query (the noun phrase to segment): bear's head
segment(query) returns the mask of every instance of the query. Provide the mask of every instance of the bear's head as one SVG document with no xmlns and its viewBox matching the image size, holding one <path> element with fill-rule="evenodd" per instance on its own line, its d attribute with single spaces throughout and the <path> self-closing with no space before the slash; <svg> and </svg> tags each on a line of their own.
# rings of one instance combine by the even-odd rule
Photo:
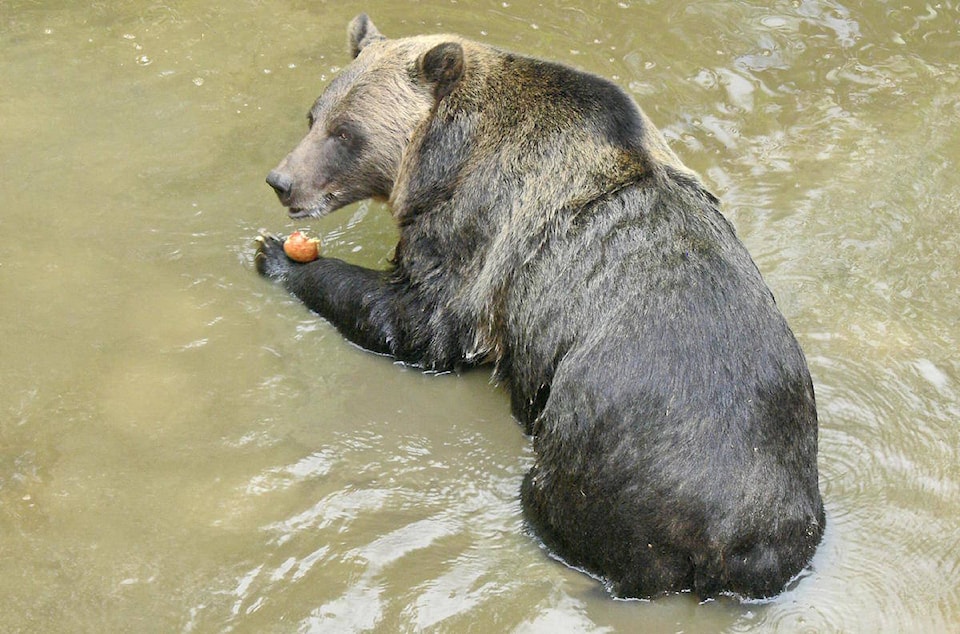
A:
<svg viewBox="0 0 960 634">
<path fill-rule="evenodd" d="M 417 129 L 428 121 L 437 101 L 450 92 L 464 72 L 464 54 L 460 39 L 453 36 L 423 36 L 392 40 L 385 38 L 366 15 L 362 14 L 352 20 L 348 28 L 348 47 L 354 59 L 329 85 L 313 105 L 308 115 L 309 131 L 296 147 L 269 173 L 267 180 L 292 218 L 320 217 L 353 202 L 368 198 L 389 199 L 405 150 Z"/>
</svg>

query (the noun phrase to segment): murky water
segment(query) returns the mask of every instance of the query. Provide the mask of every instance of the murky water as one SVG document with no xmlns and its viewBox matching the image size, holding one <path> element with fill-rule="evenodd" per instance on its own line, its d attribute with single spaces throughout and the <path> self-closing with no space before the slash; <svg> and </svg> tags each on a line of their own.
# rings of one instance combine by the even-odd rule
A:
<svg viewBox="0 0 960 634">
<path fill-rule="evenodd" d="M 0 632 L 400 631 L 477 632 L 956 631 L 960 626 L 960 104 L 960 7 L 955 0 L 842 3 L 827 0 L 679 2 L 522 1 L 153 3 L 4 0 L 0 8 L 0 223 L 5 238 L 0 263 Z M 774 601 L 742 605 L 725 599 L 700 604 L 685 594 L 649 601 L 612 601 L 591 580 L 550 560 L 524 532 L 516 491 L 532 456 L 501 391 L 484 372 L 428 376 L 358 350 L 251 270 L 251 239 L 259 229 L 293 230 L 262 178 L 305 130 L 305 111 L 328 79 L 346 62 L 344 24 L 363 9 L 391 36 L 447 30 L 516 50 L 567 62 L 613 78 L 637 97 L 683 159 L 719 194 L 807 352 L 817 389 L 821 421 L 821 482 L 830 522 L 810 573 Z M 330 255 L 382 267 L 396 235 L 381 205 L 362 203 L 314 224 Z"/>
</svg>

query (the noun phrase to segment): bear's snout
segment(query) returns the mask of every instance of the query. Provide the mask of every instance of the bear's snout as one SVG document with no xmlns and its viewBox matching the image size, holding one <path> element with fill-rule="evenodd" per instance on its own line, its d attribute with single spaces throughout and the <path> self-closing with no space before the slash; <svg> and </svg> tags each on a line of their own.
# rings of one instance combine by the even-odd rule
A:
<svg viewBox="0 0 960 634">
<path fill-rule="evenodd" d="M 266 181 L 275 191 L 282 202 L 289 201 L 293 187 L 293 179 L 288 175 L 273 169 L 267 176 Z"/>
</svg>

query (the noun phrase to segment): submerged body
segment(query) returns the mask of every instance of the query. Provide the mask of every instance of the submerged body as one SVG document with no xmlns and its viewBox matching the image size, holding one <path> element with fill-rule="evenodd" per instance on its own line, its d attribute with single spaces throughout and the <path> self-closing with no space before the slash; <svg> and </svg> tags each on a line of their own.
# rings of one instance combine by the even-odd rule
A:
<svg viewBox="0 0 960 634">
<path fill-rule="evenodd" d="M 813 388 L 803 354 L 752 260 L 702 183 L 682 165 L 634 102 L 610 82 L 566 67 L 508 53 L 454 36 L 424 36 L 387 41 L 364 15 L 348 28 L 355 61 L 330 85 L 311 110 L 311 132 L 267 178 L 293 216 L 322 215 L 363 197 L 387 198 L 401 230 L 392 268 L 379 272 L 325 257 L 303 265 L 288 260 L 277 239 L 263 238 L 256 259 L 259 272 L 278 281 L 357 344 L 426 368 L 441 370 L 490 362 L 511 392 L 513 412 L 533 439 L 536 460 L 520 491 L 527 520 L 548 547 L 564 560 L 604 578 L 618 597 L 647 597 L 669 591 L 692 590 L 705 597 L 728 592 L 754 597 L 774 595 L 809 562 L 823 533 L 824 517 L 817 476 L 817 423 Z"/>
</svg>

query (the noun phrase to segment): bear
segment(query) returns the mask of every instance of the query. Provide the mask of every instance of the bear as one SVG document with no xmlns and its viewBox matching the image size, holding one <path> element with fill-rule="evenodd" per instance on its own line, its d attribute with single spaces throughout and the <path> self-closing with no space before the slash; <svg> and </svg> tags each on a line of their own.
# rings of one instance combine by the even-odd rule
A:
<svg viewBox="0 0 960 634">
<path fill-rule="evenodd" d="M 818 427 L 814 389 L 803 352 L 757 268 L 713 194 L 680 160 L 633 99 L 607 79 L 561 64 L 517 54 L 454 35 L 422 35 L 388 40 L 366 15 L 358 15 L 347 28 L 351 60 L 309 109 L 309 132 L 266 178 L 292 218 L 320 217 L 359 199 L 385 200 L 398 226 L 399 240 L 386 270 L 366 269 L 329 256 L 301 264 L 285 257 L 280 237 L 261 234 L 254 257 L 256 271 L 281 285 L 358 346 L 426 370 L 455 371 L 490 364 L 496 381 L 509 390 L 512 414 L 531 438 L 535 459 L 518 492 L 527 528 L 554 557 L 597 578 L 614 598 L 648 598 L 676 592 L 754 598 L 775 596 L 807 567 L 822 537 L 826 520 L 817 477 Z"/>
</svg>

